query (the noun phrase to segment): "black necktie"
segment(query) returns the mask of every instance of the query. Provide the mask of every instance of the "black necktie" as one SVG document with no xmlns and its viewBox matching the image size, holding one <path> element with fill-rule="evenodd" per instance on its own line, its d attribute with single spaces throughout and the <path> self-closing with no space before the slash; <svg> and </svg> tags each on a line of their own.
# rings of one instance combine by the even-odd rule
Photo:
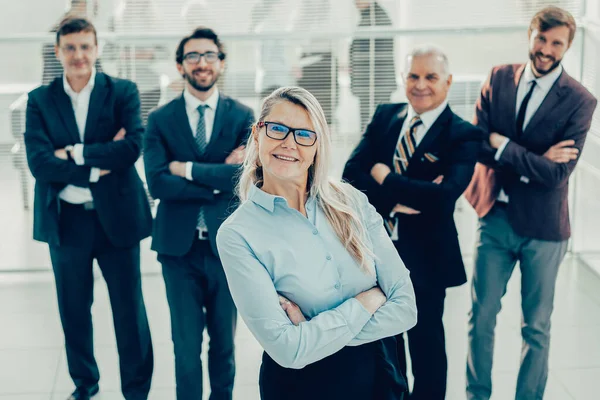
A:
<svg viewBox="0 0 600 400">
<path fill-rule="evenodd" d="M 528 104 L 533 92 L 536 85 L 536 81 L 534 79 L 531 83 L 531 87 L 522 102 L 519 110 L 516 122 L 516 128 L 517 136 L 521 136 L 523 133 L 523 128 L 525 117 L 526 112 Z"/>
</svg>

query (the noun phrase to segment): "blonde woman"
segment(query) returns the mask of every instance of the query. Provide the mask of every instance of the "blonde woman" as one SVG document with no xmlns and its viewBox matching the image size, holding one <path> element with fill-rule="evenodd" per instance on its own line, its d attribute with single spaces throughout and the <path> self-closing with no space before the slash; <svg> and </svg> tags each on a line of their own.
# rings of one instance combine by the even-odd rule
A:
<svg viewBox="0 0 600 400">
<path fill-rule="evenodd" d="M 394 336 L 411 328 L 416 324 L 415 296 L 409 274 L 387 234 L 379 216 L 363 194 L 349 185 L 329 177 L 329 166 L 331 147 L 328 128 L 322 108 L 313 95 L 300 87 L 279 88 L 264 100 L 259 120 L 253 127 L 238 188 L 241 205 L 222 225 L 217 236 L 217 244 L 233 298 L 244 321 L 265 351 L 259 379 L 262 400 L 281 399 L 335 398 L 368 400 L 401 399 L 406 385 L 398 370 Z"/>
</svg>

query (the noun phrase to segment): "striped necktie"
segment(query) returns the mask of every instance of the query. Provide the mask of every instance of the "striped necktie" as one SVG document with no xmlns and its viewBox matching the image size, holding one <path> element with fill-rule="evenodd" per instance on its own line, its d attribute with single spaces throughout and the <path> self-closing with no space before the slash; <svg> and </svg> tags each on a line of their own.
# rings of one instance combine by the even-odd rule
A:
<svg viewBox="0 0 600 400">
<path fill-rule="evenodd" d="M 422 123 L 422 122 L 419 116 L 414 116 L 411 120 L 408 128 L 404 135 L 401 135 L 394 153 L 393 164 L 396 173 L 401 175 L 406 173 L 411 158 L 415 151 L 417 146 L 416 139 L 416 130 Z M 386 219 L 384 224 L 389 235 L 392 236 L 397 221 L 396 217 L 391 217 Z"/>
<path fill-rule="evenodd" d="M 205 111 L 208 106 L 204 104 L 198 106 L 199 117 L 198 124 L 196 130 L 195 141 L 201 154 L 203 155 L 207 146 L 206 135 Z M 203 231 L 207 230 L 203 207 L 201 207 L 198 214 L 197 223 L 197 229 Z"/>
</svg>

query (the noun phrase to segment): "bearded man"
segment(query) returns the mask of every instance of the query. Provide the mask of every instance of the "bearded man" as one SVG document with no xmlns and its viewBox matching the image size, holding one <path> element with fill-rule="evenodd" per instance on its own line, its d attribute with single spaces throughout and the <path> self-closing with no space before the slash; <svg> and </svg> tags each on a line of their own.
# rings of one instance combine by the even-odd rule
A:
<svg viewBox="0 0 600 400">
<path fill-rule="evenodd" d="M 244 146 L 255 118 L 252 109 L 220 93 L 216 84 L 225 66 L 226 53 L 217 35 L 212 29 L 201 27 L 180 41 L 176 54 L 177 69 L 186 82 L 183 94 L 150 114 L 144 142 L 144 159 L 147 181 L 151 195 L 160 201 L 154 223 L 152 249 L 156 251 L 161 264 L 171 316 L 172 338 L 174 345 L 177 400 L 202 399 L 202 378 L 201 347 L 205 326 L 210 337 L 208 357 L 211 399 L 231 399 L 235 375 L 234 338 L 237 314 L 217 251 L 215 237 L 221 223 L 232 209 L 234 178 L 244 158 Z"/>
<path fill-rule="evenodd" d="M 475 124 L 485 130 L 485 138 L 474 176 L 465 196 L 474 207 L 480 219 L 479 235 L 472 282 L 472 309 L 469 325 L 469 346 L 467 372 L 467 399 L 472 400 L 488 400 L 492 392 L 492 367 L 496 319 L 507 284 L 518 260 L 521 272 L 522 328 L 523 343 L 515 399 L 542 399 L 548 376 L 548 362 L 550 338 L 550 324 L 557 274 L 566 252 L 570 231 L 568 199 L 568 181 L 581 153 L 597 101 L 585 88 L 564 70 L 561 61 L 572 43 L 576 32 L 575 20 L 571 14 L 557 7 L 546 7 L 534 16 L 529 27 L 529 63 L 494 67 L 484 86 L 476 106 Z"/>
</svg>

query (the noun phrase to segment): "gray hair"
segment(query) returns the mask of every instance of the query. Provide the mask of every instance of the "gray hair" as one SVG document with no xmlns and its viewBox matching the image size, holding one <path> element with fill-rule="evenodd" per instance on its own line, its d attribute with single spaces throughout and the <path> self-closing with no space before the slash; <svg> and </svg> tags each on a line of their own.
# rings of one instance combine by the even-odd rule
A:
<svg viewBox="0 0 600 400">
<path fill-rule="evenodd" d="M 413 59 L 417 57 L 432 56 L 441 64 L 443 73 L 449 76 L 450 71 L 448 59 L 447 55 L 439 47 L 429 44 L 416 46 L 406 57 L 406 67 L 407 73 L 410 68 Z"/>
</svg>

